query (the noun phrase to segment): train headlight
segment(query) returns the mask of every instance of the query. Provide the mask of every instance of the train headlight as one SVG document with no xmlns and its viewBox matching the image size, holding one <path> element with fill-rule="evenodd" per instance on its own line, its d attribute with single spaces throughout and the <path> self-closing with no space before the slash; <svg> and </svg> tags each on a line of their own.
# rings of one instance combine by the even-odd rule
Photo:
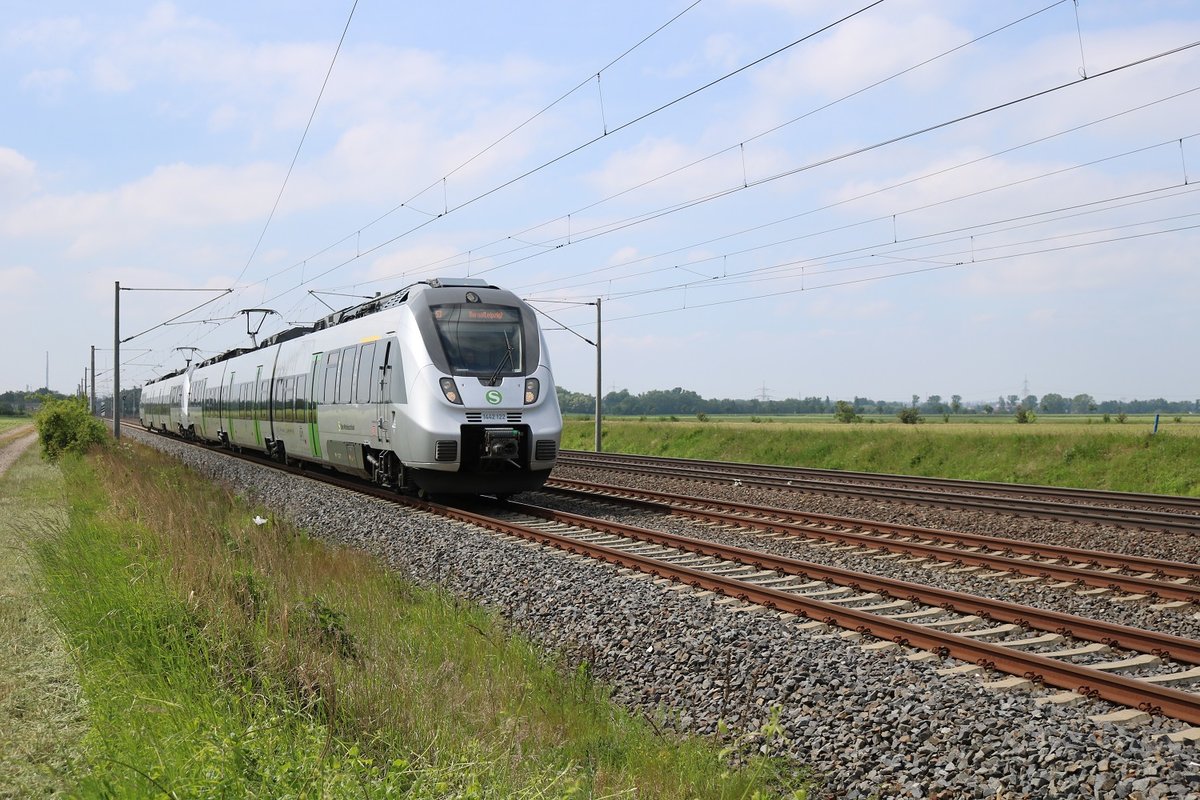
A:
<svg viewBox="0 0 1200 800">
<path fill-rule="evenodd" d="M 440 387 L 444 395 L 448 401 L 454 404 L 462 405 L 463 402 L 456 385 L 453 379 L 448 377 L 444 377 L 440 379 Z"/>
<path fill-rule="evenodd" d="M 532 404 L 536 402 L 540 393 L 540 381 L 536 378 L 527 378 L 525 382 L 524 401 L 526 405 Z"/>
</svg>

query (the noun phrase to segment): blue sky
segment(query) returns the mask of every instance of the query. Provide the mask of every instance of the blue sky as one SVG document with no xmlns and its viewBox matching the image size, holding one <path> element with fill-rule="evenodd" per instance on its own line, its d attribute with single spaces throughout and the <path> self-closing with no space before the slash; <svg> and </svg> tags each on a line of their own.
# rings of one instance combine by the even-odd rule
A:
<svg viewBox="0 0 1200 800">
<path fill-rule="evenodd" d="M 100 389 L 111 384 L 113 287 L 236 290 L 170 325 L 155 327 L 217 293 L 122 292 L 122 336 L 151 331 L 123 344 L 123 387 L 182 366 L 185 346 L 208 354 L 249 342 L 241 308 L 272 308 L 261 334 L 314 319 L 353 299 L 431 276 L 471 274 L 512 289 L 542 310 L 558 382 L 572 391 L 594 391 L 595 298 L 603 299 L 604 391 L 682 387 L 710 397 L 958 395 L 980 401 L 1022 392 L 1196 399 L 1200 285 L 1200 46 L 1200 8 L 1191 2 L 1009 2 L 709 0 L 672 2 L 399 4 L 360 0 L 347 27 L 353 2 L 9 4 L 0 26 L 3 121 L 0 125 L 0 389 L 42 385 L 49 350 L 52 389 L 74 389 L 96 344 Z M 313 113 L 344 28 L 345 38 Z"/>
</svg>

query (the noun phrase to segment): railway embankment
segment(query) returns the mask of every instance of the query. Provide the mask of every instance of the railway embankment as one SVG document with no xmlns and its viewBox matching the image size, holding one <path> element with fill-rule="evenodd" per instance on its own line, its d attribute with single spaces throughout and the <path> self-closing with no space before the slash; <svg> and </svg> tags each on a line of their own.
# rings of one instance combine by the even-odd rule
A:
<svg viewBox="0 0 1200 800">
<path fill-rule="evenodd" d="M 499 612 L 516 627 L 611 688 L 614 697 L 629 708 L 686 732 L 725 734 L 772 753 L 810 765 L 824 783 L 819 797 L 1015 797 L 1087 796 L 1200 797 L 1200 779 L 1192 744 L 1171 742 L 1165 735 L 1179 728 L 1166 719 L 1131 728 L 1092 720 L 1105 704 L 1061 705 L 1038 703 L 1036 694 L 988 689 L 976 676 L 938 674 L 944 663 L 870 654 L 856 637 L 833 631 L 801 631 L 795 621 L 584 559 L 497 536 L 468 526 L 245 464 L 158 437 L 153 443 L 213 478 L 233 486 L 320 537 L 372 554 L 420 581 L 435 582 Z"/>
<path fill-rule="evenodd" d="M 359 796 L 391 793 L 417 797 L 584 796 L 636 792 L 647 797 L 714 797 L 780 793 L 795 779 L 787 762 L 761 759 L 741 767 L 731 765 L 714 742 L 676 737 L 653 722 L 611 706 L 588 668 L 567 671 L 490 612 L 406 579 L 403 565 L 381 566 L 378 555 L 339 547 L 336 535 L 322 543 L 289 524 L 274 504 L 240 499 L 162 456 L 127 442 L 87 460 L 64 458 L 68 521 L 37 548 L 42 594 L 76 659 L 89 732 L 81 743 L 78 769 L 63 772 L 69 790 L 82 796 Z M 294 479 L 275 500 L 311 498 L 313 508 L 333 511 L 329 497 Z M 242 498 L 260 497 L 251 473 L 241 485 L 219 475 Z M 388 532 L 358 524 L 355 544 Z M 216 467 L 229 459 L 208 453 Z"/>
</svg>

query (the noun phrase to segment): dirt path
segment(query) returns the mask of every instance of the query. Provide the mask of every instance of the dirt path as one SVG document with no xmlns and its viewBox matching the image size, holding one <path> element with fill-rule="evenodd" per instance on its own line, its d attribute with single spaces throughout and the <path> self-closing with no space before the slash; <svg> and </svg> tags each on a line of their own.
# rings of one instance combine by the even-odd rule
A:
<svg viewBox="0 0 1200 800">
<path fill-rule="evenodd" d="M 4 474 L 7 470 L 24 452 L 30 446 L 37 441 L 37 434 L 30 428 L 22 427 L 15 430 L 15 434 L 11 432 L 0 439 L 0 477 Z"/>
</svg>

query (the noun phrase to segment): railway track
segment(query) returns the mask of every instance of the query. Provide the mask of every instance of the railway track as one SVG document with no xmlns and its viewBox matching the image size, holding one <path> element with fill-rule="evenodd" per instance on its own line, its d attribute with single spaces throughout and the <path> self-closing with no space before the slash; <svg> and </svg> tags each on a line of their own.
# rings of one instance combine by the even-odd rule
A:
<svg viewBox="0 0 1200 800">
<path fill-rule="evenodd" d="M 714 592 L 747 610 L 768 609 L 803 620 L 799 627 L 811 633 L 842 627 L 845 637 L 870 637 L 876 640 L 863 645 L 868 652 L 905 650 L 912 661 L 948 657 L 965 662 L 945 672 L 955 674 L 991 670 L 1009 674 L 1012 678 L 993 682 L 998 689 L 1043 685 L 1064 690 L 1046 702 L 1066 702 L 1086 698 L 1100 698 L 1128 708 L 1127 714 L 1157 713 L 1200 726 L 1200 695 L 1174 687 L 1200 680 L 1200 641 L 828 566 L 772 554 L 519 503 L 498 503 L 482 508 L 463 508 L 406 497 L 344 477 L 286 467 L 255 455 L 229 453 L 237 457 L 492 531 L 497 535 L 560 549 L 575 557 L 586 556 L 677 584 L 681 591 Z"/>
<path fill-rule="evenodd" d="M 1179 666 L 1200 664 L 1200 642 L 1188 639 L 840 569 L 737 547 L 511 502 L 494 515 L 441 507 L 435 511 L 508 535 L 514 535 L 576 554 L 583 554 L 699 590 L 718 593 L 748 603 L 809 619 L 814 628 L 835 626 L 879 640 L 866 648 L 916 647 L 926 652 L 910 656 L 920 659 L 944 654 L 970 663 L 949 672 L 963 673 L 990 668 L 1018 677 L 1001 688 L 1043 684 L 1068 690 L 1052 699 L 1059 702 L 1094 696 L 1146 712 L 1161 713 L 1194 724 L 1200 724 L 1200 695 L 1172 688 L 1167 684 L 1200 680 L 1200 669 Z M 1072 659 L 1106 654 L 1110 649 L 1125 649 L 1137 655 L 1082 664 Z M 1118 673 L 1160 665 L 1175 662 L 1154 675 L 1134 679 Z"/>
<path fill-rule="evenodd" d="M 602 454 L 563 450 L 558 461 L 563 466 L 670 477 L 696 481 L 712 481 L 764 488 L 827 494 L 872 501 L 899 502 L 944 508 L 971 510 L 1145 530 L 1153 530 L 1200 535 L 1200 498 L 1079 490 L 1062 488 L 858 473 L 617 454 Z"/>
<path fill-rule="evenodd" d="M 763 533 L 803 537 L 863 549 L 876 555 L 898 554 L 916 561 L 932 560 L 951 563 L 958 567 L 978 567 L 999 571 L 1018 581 L 1023 576 L 1043 578 L 1106 590 L 1128 592 L 1132 599 L 1152 598 L 1184 603 L 1200 603 L 1200 565 L 1115 553 L 1108 553 L 991 536 L 885 523 L 587 482 L 552 477 L 546 487 L 567 495 L 598 500 L 615 500 L 652 512 L 677 515 L 714 524 L 747 527 Z"/>
</svg>

